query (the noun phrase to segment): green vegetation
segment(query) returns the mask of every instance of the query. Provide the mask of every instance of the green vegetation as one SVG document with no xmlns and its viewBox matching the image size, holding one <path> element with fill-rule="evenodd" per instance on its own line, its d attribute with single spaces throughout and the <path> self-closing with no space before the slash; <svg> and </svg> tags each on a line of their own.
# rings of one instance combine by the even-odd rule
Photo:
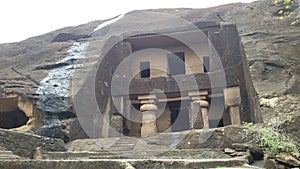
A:
<svg viewBox="0 0 300 169">
<path fill-rule="evenodd" d="M 281 9 L 277 11 L 277 15 L 278 15 L 280 20 L 289 19 L 290 21 L 289 25 L 290 24 L 292 26 L 300 24 L 300 20 L 299 15 L 296 10 L 298 9 L 292 9 L 291 4 L 296 0 L 285 0 L 281 1 L 277 0 L 274 0 L 274 4 L 281 7 Z M 299 5 L 298 8 L 300 8 Z M 297 3 L 296 1 L 295 3 Z"/>
<path fill-rule="evenodd" d="M 300 150 L 297 146 L 292 139 L 289 138 L 287 134 L 272 126 L 255 125 L 251 123 L 243 123 L 244 126 L 252 133 L 254 133 L 254 138 L 257 143 L 263 148 L 265 153 L 265 157 L 273 157 L 277 155 L 284 154 L 294 154 L 298 155 L 300 151 Z"/>
<path fill-rule="evenodd" d="M 286 119 L 287 117 L 287 123 L 291 123 L 295 121 L 293 121 L 293 116 L 291 115 L 287 115 Z"/>
</svg>

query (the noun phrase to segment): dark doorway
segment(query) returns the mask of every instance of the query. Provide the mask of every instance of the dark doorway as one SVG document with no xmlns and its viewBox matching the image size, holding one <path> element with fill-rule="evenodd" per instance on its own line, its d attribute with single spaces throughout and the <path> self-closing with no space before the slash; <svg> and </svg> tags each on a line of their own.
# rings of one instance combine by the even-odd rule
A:
<svg viewBox="0 0 300 169">
<path fill-rule="evenodd" d="M 168 63 L 169 73 L 171 76 L 176 75 L 185 74 L 185 57 L 184 52 L 178 52 L 173 54 L 168 55 Z"/>
<path fill-rule="evenodd" d="M 150 76 L 150 62 L 141 62 L 140 65 L 140 72 L 141 78 L 149 78 Z"/>
<path fill-rule="evenodd" d="M 214 106 L 210 106 L 209 111 L 209 124 L 210 128 L 222 127 L 226 125 L 226 121 L 224 121 L 225 105 L 224 97 L 213 97 L 208 99 L 209 103 L 209 105 L 213 105 Z"/>
<path fill-rule="evenodd" d="M 189 112 L 188 107 L 185 103 L 181 104 L 180 105 L 180 101 L 175 101 L 177 102 L 169 102 L 168 105 L 171 111 L 171 121 L 172 131 L 175 132 L 181 131 L 188 130 L 190 129 L 189 118 Z"/>
<path fill-rule="evenodd" d="M 224 127 L 223 119 L 216 119 L 216 120 L 214 119 L 210 119 L 209 122 L 209 127 L 212 128 L 220 127 Z"/>
</svg>

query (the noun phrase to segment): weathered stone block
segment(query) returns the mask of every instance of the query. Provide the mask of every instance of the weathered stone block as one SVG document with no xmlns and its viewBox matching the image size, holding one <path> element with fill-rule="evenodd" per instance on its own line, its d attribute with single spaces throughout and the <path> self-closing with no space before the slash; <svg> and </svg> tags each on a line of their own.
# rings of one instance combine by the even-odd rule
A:
<svg viewBox="0 0 300 169">
<path fill-rule="evenodd" d="M 237 106 L 241 104 L 240 88 L 238 87 L 233 87 L 229 88 L 225 88 L 224 90 L 224 94 L 225 104 L 227 106 Z"/>
</svg>

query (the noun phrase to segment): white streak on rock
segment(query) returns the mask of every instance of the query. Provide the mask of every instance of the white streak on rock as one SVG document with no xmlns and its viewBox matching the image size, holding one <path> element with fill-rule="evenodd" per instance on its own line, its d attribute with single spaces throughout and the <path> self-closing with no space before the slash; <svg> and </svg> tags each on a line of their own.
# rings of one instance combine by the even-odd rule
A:
<svg viewBox="0 0 300 169">
<path fill-rule="evenodd" d="M 70 48 L 67 52 L 66 57 L 57 63 L 67 63 L 67 65 L 50 70 L 47 77 L 42 80 L 39 87 L 36 92 L 39 96 L 39 99 L 37 103 L 38 108 L 45 112 L 59 113 L 60 112 L 67 111 L 69 106 L 70 96 L 70 79 L 78 60 L 86 58 L 85 57 L 86 50 L 88 46 L 88 42 L 81 43 L 75 42 Z"/>
<path fill-rule="evenodd" d="M 97 26 L 91 34 L 93 34 L 98 31 L 109 25 L 110 25 L 124 17 L 125 14 L 121 14 L 117 17 L 112 19 L 100 24 L 100 25 Z"/>
</svg>

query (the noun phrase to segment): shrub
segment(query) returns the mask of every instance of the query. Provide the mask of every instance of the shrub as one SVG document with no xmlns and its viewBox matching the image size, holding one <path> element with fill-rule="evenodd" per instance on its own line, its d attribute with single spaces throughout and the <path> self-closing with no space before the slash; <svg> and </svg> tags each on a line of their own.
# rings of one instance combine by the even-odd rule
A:
<svg viewBox="0 0 300 169">
<path fill-rule="evenodd" d="M 243 123 L 244 127 L 249 131 L 252 133 L 255 133 L 254 136 L 255 141 L 264 149 L 265 157 L 273 157 L 277 155 L 286 154 L 294 154 L 299 155 L 300 150 L 299 149 L 292 139 L 289 138 L 287 134 L 271 126 L 255 125 L 251 123 Z"/>
</svg>

